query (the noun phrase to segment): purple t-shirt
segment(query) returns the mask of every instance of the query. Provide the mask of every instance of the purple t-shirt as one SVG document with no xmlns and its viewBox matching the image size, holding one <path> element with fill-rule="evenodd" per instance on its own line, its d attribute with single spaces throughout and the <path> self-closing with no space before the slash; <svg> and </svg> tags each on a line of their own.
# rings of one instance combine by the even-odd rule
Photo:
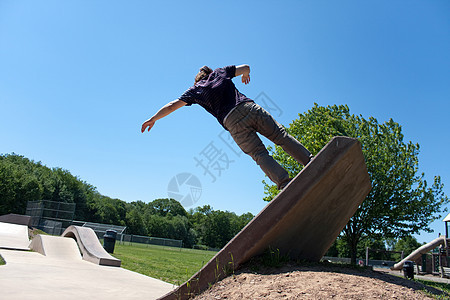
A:
<svg viewBox="0 0 450 300">
<path fill-rule="evenodd" d="M 187 103 L 187 107 L 193 104 L 199 104 L 215 117 L 223 127 L 223 121 L 226 115 L 235 107 L 241 103 L 254 101 L 238 91 L 233 82 L 232 79 L 235 75 L 236 68 L 234 65 L 216 69 L 205 79 L 201 80 L 184 92 L 179 99 Z"/>
</svg>

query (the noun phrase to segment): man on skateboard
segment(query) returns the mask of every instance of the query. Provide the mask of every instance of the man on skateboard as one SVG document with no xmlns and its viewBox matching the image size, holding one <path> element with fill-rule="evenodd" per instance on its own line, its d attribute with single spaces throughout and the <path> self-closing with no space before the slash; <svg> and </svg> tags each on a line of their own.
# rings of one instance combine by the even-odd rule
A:
<svg viewBox="0 0 450 300">
<path fill-rule="evenodd" d="M 155 122 L 182 107 L 194 104 L 199 104 L 217 119 L 220 124 L 230 133 L 234 140 L 243 152 L 251 156 L 269 178 L 275 183 L 280 190 L 284 188 L 290 180 L 288 172 L 271 157 L 256 132 L 261 134 L 279 146 L 287 153 L 303 165 L 308 164 L 312 157 L 311 153 L 299 142 L 287 133 L 283 127 L 265 110 L 251 99 L 238 91 L 231 79 L 237 76 L 241 76 L 242 83 L 246 84 L 250 83 L 250 67 L 246 65 L 235 66 L 233 65 L 213 70 L 206 66 L 202 67 L 195 78 L 195 83 L 177 99 L 165 105 L 153 116 L 142 124 L 141 131 L 149 130 L 154 126 Z"/>
</svg>

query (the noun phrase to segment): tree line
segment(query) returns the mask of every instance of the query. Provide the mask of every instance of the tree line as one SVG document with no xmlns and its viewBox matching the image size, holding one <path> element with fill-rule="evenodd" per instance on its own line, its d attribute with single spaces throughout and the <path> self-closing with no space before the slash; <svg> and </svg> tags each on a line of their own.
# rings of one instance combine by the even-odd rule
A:
<svg viewBox="0 0 450 300">
<path fill-rule="evenodd" d="M 254 217 L 250 212 L 239 216 L 233 212 L 216 210 L 207 205 L 186 211 L 180 203 L 173 199 L 156 199 L 148 203 L 141 201 L 127 202 L 100 194 L 94 186 L 74 176 L 67 170 L 60 168 L 48 168 L 40 162 L 35 162 L 23 156 L 15 154 L 0 155 L 0 215 L 11 213 L 25 214 L 28 201 L 45 200 L 76 204 L 74 220 L 93 222 L 126 226 L 128 234 L 166 238 L 182 240 L 185 247 L 192 247 L 196 245 L 213 248 L 221 248 L 249 222 Z"/>
</svg>

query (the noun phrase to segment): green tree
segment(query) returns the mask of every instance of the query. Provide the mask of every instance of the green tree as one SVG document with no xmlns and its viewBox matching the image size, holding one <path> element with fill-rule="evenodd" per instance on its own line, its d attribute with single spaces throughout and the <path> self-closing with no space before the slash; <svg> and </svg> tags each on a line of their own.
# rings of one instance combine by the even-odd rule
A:
<svg viewBox="0 0 450 300">
<path fill-rule="evenodd" d="M 28 201 L 39 199 L 42 189 L 37 178 L 33 174 L 28 171 L 28 166 L 26 166 L 32 162 L 22 157 L 13 155 L 9 155 L 5 156 L 0 156 L 0 215 L 11 213 L 25 214 L 26 205 Z"/>
<path fill-rule="evenodd" d="M 254 216 L 252 213 L 248 212 L 249 213 L 245 213 L 240 216 L 234 215 L 232 219 L 233 232 L 237 233 L 251 221 L 254 217 Z"/>
<path fill-rule="evenodd" d="M 195 236 L 191 230 L 189 222 L 187 217 L 179 215 L 169 218 L 169 225 L 170 231 L 168 237 L 173 239 L 182 240 L 185 247 L 192 247 L 195 243 Z"/>
<path fill-rule="evenodd" d="M 127 232 L 132 234 L 141 235 L 146 235 L 147 233 L 146 227 L 144 223 L 144 220 L 142 212 L 137 208 L 135 207 L 127 207 L 126 216 L 126 220 Z"/>
<path fill-rule="evenodd" d="M 421 246 L 423 245 L 419 243 L 416 238 L 410 235 L 409 235 L 398 240 L 394 247 L 394 251 L 399 251 L 399 252 L 403 251 L 405 257 Z M 393 259 L 397 261 L 401 259 L 401 254 L 395 254 Z"/>
<path fill-rule="evenodd" d="M 335 136 L 346 136 L 358 138 L 361 143 L 372 185 L 372 189 L 362 204 L 343 230 L 342 237 L 350 250 L 352 262 L 356 262 L 358 244 L 364 237 L 369 236 L 374 239 L 404 236 L 417 233 L 422 230 L 428 232 L 432 231 L 428 224 L 441 217 L 440 213 L 446 210 L 443 206 L 448 203 L 448 198 L 444 194 L 440 176 L 435 176 L 431 187 L 427 182 L 423 173 L 419 175 L 418 164 L 419 145 L 411 142 L 404 143 L 400 125 L 391 119 L 380 125 L 375 118 L 371 117 L 367 120 L 362 117 L 350 114 L 348 106 L 343 105 L 322 107 L 315 104 L 313 108 L 292 122 L 287 130 L 290 134 L 294 136 L 315 155 Z M 292 177 L 303 168 L 280 148 L 276 146 L 271 152 L 276 160 L 287 169 Z M 275 186 L 265 183 L 265 200 L 270 201 L 278 192 Z"/>
<path fill-rule="evenodd" d="M 157 199 L 149 203 L 149 206 L 151 210 L 152 214 L 157 214 L 161 216 L 167 216 L 167 214 L 171 214 L 173 216 L 179 215 L 183 216 L 187 216 L 187 212 L 179 202 L 173 199 Z"/>
<path fill-rule="evenodd" d="M 213 248 L 221 248 L 239 232 L 253 217 L 252 213 L 248 213 L 238 216 L 232 212 L 216 210 L 218 211 L 213 210 L 211 206 L 206 205 L 204 206 L 189 210 L 188 215 L 199 244 L 206 245 Z"/>
<path fill-rule="evenodd" d="M 50 169 L 39 162 L 35 162 L 19 155 L 13 154 L 0 155 L 0 214 L 11 213 L 17 213 L 21 214 L 25 213 L 26 207 L 28 201 L 43 200 L 49 200 L 68 203 L 76 203 L 75 219 L 83 219 L 86 209 L 87 193 L 86 184 L 66 170 L 59 168 Z"/>
<path fill-rule="evenodd" d="M 76 203 L 76 208 L 74 216 L 74 219 L 79 220 L 84 220 L 87 206 L 87 196 L 86 194 L 88 186 L 86 186 L 86 183 L 82 181 L 77 177 L 73 175 L 67 170 L 60 168 L 52 168 L 53 188 L 53 192 L 50 198 L 46 198 L 53 201 L 69 203 Z"/>
<path fill-rule="evenodd" d="M 97 193 L 93 201 L 89 203 L 90 214 L 92 219 L 90 221 L 108 224 L 119 225 L 124 226 L 126 219 L 126 203 L 119 199 L 115 199 L 105 196 L 101 195 Z"/>
<path fill-rule="evenodd" d="M 168 238 L 169 236 L 170 229 L 169 228 L 169 220 L 165 217 L 159 215 L 151 214 L 147 214 L 145 218 L 145 223 L 147 230 L 149 236 L 155 237 Z"/>
<path fill-rule="evenodd" d="M 213 212 L 210 216 L 209 221 L 209 231 L 208 229 L 209 245 L 215 248 L 221 248 L 234 236 L 233 231 L 231 225 L 231 213 L 218 210 Z"/>
</svg>

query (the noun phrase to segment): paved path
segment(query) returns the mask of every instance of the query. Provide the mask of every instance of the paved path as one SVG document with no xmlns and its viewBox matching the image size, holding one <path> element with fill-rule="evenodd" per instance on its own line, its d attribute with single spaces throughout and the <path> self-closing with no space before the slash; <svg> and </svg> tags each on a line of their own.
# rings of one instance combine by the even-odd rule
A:
<svg viewBox="0 0 450 300">
<path fill-rule="evenodd" d="M 414 274 L 414 278 L 417 279 L 428 281 L 438 282 L 441 283 L 450 284 L 450 279 L 448 278 L 442 278 L 438 276 L 429 274 L 430 275 L 420 275 Z M 374 268 L 375 271 L 381 272 L 389 274 L 396 276 L 404 277 L 403 271 L 378 268 Z"/>
</svg>

